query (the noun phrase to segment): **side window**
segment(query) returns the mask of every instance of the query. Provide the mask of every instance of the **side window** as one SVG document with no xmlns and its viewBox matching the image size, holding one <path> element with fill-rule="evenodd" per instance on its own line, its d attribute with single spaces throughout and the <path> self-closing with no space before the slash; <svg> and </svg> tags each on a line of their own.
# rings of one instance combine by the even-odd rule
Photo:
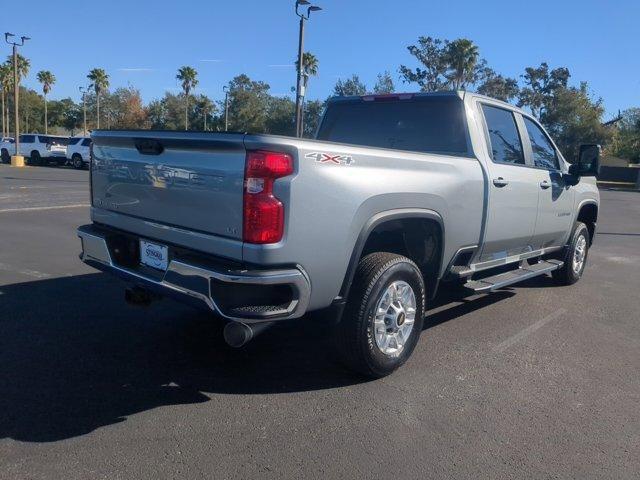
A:
<svg viewBox="0 0 640 480">
<path fill-rule="evenodd" d="M 528 118 L 524 117 L 524 122 L 530 139 L 533 157 L 534 165 L 538 167 L 549 169 L 559 169 L 559 163 L 556 151 L 545 133 L 540 129 L 541 128 Z"/>
<path fill-rule="evenodd" d="M 77 144 L 80 140 L 81 139 L 80 137 L 70 138 L 68 145 L 73 145 Z"/>
<path fill-rule="evenodd" d="M 493 161 L 499 163 L 525 164 L 522 145 L 513 113 L 507 110 L 487 105 L 482 105 L 483 112 L 485 117 L 489 134 L 490 148 Z"/>
<path fill-rule="evenodd" d="M 21 135 L 21 137 L 20 138 L 22 143 L 34 143 L 35 141 L 35 136 L 33 135 Z"/>
<path fill-rule="evenodd" d="M 81 145 L 87 147 L 89 147 L 91 143 L 91 139 L 85 139 L 83 140 Z"/>
</svg>

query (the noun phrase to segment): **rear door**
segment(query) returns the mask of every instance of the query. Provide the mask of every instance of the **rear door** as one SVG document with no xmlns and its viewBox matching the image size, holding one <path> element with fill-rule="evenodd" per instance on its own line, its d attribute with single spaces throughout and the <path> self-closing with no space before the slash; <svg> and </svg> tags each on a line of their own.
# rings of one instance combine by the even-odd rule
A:
<svg viewBox="0 0 640 480">
<path fill-rule="evenodd" d="M 488 167 L 488 209 L 483 248 L 479 262 L 500 261 L 531 250 L 531 240 L 534 233 L 537 211 L 539 187 L 532 177 L 530 170 L 526 165 L 524 147 L 513 111 L 496 105 L 482 102 L 480 108 L 485 121 L 485 134 L 489 156 Z"/>
<path fill-rule="evenodd" d="M 525 144 L 525 154 L 529 156 L 531 165 L 530 174 L 534 177 L 539 189 L 538 216 L 532 241 L 533 248 L 538 249 L 559 246 L 563 245 L 572 226 L 575 189 L 571 188 L 565 181 L 561 167 L 560 155 L 552 142 L 540 125 L 531 118 L 523 116 Z"/>
</svg>

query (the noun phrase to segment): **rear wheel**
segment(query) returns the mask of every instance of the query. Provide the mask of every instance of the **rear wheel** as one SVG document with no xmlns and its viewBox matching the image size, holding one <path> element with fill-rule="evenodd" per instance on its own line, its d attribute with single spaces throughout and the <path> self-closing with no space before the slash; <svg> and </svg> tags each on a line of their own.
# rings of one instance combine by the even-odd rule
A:
<svg viewBox="0 0 640 480">
<path fill-rule="evenodd" d="M 342 320 L 337 326 L 334 338 L 340 356 L 346 365 L 358 372 L 369 377 L 378 378 L 388 375 L 406 362 L 416 345 L 422 329 L 425 304 L 425 289 L 422 275 L 416 264 L 404 256 L 383 252 L 378 252 L 366 256 L 360 261 Z"/>
<path fill-rule="evenodd" d="M 77 169 L 82 169 L 84 165 L 84 163 L 81 156 L 77 153 L 72 155 L 72 163 L 74 168 Z"/>
<path fill-rule="evenodd" d="M 552 272 L 553 278 L 559 283 L 563 285 L 570 285 L 576 283 L 581 277 L 586 266 L 587 259 L 590 240 L 589 232 L 587 226 L 581 222 L 576 222 L 570 241 L 567 254 L 562 268 Z"/>
<path fill-rule="evenodd" d="M 10 155 L 8 151 L 8 150 L 3 148 L 1 152 L 1 157 L 2 163 L 8 164 L 9 162 L 10 164 Z"/>
</svg>

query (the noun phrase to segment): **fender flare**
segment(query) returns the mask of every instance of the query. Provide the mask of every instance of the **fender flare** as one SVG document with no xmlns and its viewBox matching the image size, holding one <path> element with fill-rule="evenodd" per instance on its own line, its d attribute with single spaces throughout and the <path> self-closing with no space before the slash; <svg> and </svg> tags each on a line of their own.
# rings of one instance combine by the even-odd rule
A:
<svg viewBox="0 0 640 480">
<path fill-rule="evenodd" d="M 372 231 L 378 226 L 386 222 L 394 220 L 412 218 L 421 218 L 437 221 L 441 230 L 443 246 L 444 245 L 445 231 L 444 222 L 442 216 L 434 210 L 422 208 L 400 208 L 380 212 L 372 216 L 363 226 L 357 238 L 353 248 L 347 269 L 340 291 L 339 296 L 340 300 L 345 301 L 347 297 L 355 275 L 358 263 L 367 240 Z M 443 255 L 441 255 L 440 264 L 438 271 L 440 276 L 442 268 Z"/>
</svg>

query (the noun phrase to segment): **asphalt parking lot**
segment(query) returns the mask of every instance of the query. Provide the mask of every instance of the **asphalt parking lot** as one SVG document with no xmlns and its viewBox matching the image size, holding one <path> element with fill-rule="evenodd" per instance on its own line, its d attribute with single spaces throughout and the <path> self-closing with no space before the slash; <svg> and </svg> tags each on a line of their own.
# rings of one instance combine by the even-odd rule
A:
<svg viewBox="0 0 640 480">
<path fill-rule="evenodd" d="M 323 327 L 306 321 L 270 330 L 238 352 L 223 346 L 219 325 L 207 315 L 165 299 L 146 309 L 125 305 L 121 283 L 80 263 L 75 228 L 88 221 L 88 172 L 44 167 L 19 169 L 0 164 L 0 479 L 174 478 L 554 478 L 639 478 L 640 462 L 640 192 L 603 191 L 599 229 L 584 278 L 574 287 L 558 287 L 546 276 L 494 294 L 467 297 L 445 292 L 431 307 L 421 340 L 409 363 L 394 375 L 379 381 L 364 382 L 336 364 L 322 339 Z"/>
</svg>

